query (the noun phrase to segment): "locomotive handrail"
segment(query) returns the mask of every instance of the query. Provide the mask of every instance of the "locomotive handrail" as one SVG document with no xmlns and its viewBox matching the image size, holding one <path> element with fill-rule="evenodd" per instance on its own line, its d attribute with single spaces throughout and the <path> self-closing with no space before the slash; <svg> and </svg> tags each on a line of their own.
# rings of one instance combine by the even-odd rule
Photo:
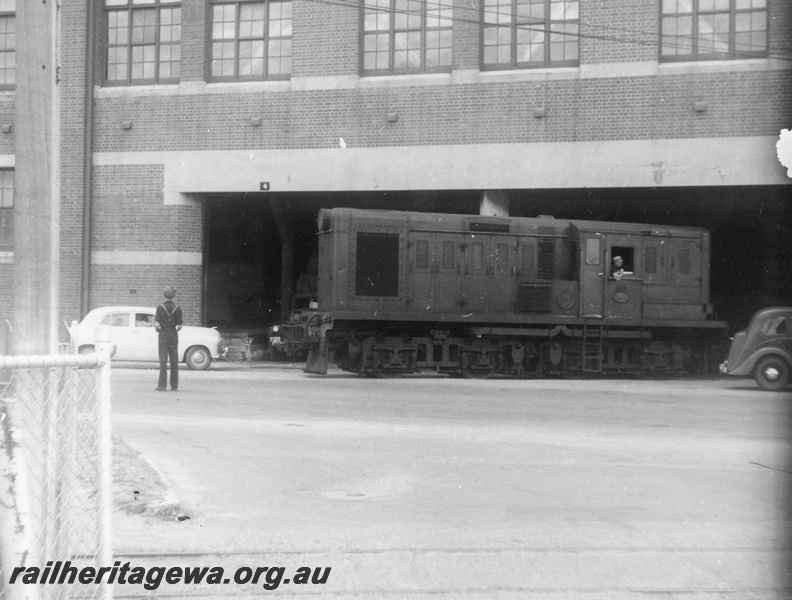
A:
<svg viewBox="0 0 792 600">
<path fill-rule="evenodd" d="M 549 234 L 527 233 L 489 232 L 488 230 L 487 235 L 500 236 L 526 237 L 537 238 L 545 238 L 566 239 L 569 235 L 561 234 Z M 480 235 L 480 232 L 476 232 L 456 230 L 422 229 L 410 228 L 409 232 L 449 234 L 472 235 Z"/>
</svg>

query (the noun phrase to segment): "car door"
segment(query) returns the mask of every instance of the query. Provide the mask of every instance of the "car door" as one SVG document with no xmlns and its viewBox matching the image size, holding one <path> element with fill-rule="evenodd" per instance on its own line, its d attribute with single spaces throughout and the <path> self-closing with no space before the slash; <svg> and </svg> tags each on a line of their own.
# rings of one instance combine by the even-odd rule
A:
<svg viewBox="0 0 792 600">
<path fill-rule="evenodd" d="M 131 351 L 133 360 L 150 361 L 154 361 L 158 360 L 158 334 L 154 326 L 154 311 L 137 311 L 134 313 Z"/>
<path fill-rule="evenodd" d="M 113 351 L 112 358 L 118 360 L 132 360 L 132 331 L 130 315 L 131 315 L 131 310 L 119 310 L 108 313 L 102 320 L 101 325 L 106 325 L 110 327 L 110 338 Z"/>
</svg>

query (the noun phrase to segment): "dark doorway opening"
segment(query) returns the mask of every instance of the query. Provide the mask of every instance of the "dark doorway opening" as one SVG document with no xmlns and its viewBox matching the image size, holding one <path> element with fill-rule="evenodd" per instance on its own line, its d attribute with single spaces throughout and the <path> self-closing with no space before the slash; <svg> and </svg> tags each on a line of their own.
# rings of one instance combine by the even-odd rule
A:
<svg viewBox="0 0 792 600">
<path fill-rule="evenodd" d="M 749 187 L 584 189 L 574 190 L 509 190 L 511 216 L 532 216 L 544 214 L 560 218 L 595 221 L 697 226 L 711 231 L 711 297 L 718 318 L 729 321 L 731 331 L 743 328 L 754 311 L 769 305 L 792 304 L 792 204 L 788 203 L 789 186 L 757 186 Z M 317 248 L 317 214 L 320 208 L 345 207 L 470 214 L 478 214 L 482 190 L 462 191 L 376 192 L 289 194 L 265 193 L 206 196 L 205 259 L 205 323 L 226 328 L 263 328 L 281 319 L 281 238 L 269 199 L 276 198 L 294 238 L 293 289 Z"/>
<path fill-rule="evenodd" d="M 281 285 L 282 239 L 272 205 L 278 206 L 293 239 L 293 256 L 292 289 L 296 290 L 318 248 L 317 233 L 317 215 L 320 208 L 343 207 L 450 213 L 478 213 L 480 192 L 461 192 L 437 191 L 433 192 L 374 192 L 291 194 L 266 193 L 206 195 L 205 200 L 205 259 L 204 322 L 208 325 L 228 329 L 260 330 L 281 319 Z"/>
</svg>

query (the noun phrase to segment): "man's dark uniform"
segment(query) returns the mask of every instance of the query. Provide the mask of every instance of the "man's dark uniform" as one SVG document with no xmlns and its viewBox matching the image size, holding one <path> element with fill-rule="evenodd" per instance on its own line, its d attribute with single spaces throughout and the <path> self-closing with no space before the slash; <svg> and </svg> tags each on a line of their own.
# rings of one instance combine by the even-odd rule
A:
<svg viewBox="0 0 792 600">
<path fill-rule="evenodd" d="M 159 352 L 160 370 L 157 391 L 165 391 L 167 384 L 167 364 L 170 360 L 170 382 L 172 391 L 178 390 L 178 332 L 182 326 L 182 310 L 171 300 L 175 295 L 175 290 L 171 288 L 165 291 L 166 301 L 156 308 L 155 326 L 159 334 Z"/>
</svg>

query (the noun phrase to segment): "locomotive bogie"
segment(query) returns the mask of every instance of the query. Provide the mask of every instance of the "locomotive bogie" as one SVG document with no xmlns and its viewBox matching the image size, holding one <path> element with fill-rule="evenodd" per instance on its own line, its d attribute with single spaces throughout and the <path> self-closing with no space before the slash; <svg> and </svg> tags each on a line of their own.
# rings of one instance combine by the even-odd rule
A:
<svg viewBox="0 0 792 600">
<path fill-rule="evenodd" d="M 709 234 L 705 230 L 687 227 L 662 227 L 639 224 L 557 220 L 550 217 L 508 218 L 328 208 L 319 214 L 319 310 L 327 327 L 327 351 L 334 350 L 342 368 L 358 373 L 388 376 L 427 370 L 478 377 L 502 374 L 521 377 L 570 372 L 686 372 L 693 352 L 725 333 L 725 323 L 714 321 L 709 300 Z"/>
<path fill-rule="evenodd" d="M 451 336 L 441 338 L 379 335 L 349 336 L 332 344 L 339 365 L 342 369 L 364 375 L 389 377 L 429 371 L 475 378 L 484 378 L 496 375 L 524 378 L 569 374 L 637 374 L 646 373 L 679 375 L 691 372 L 691 362 L 697 349 L 694 341 L 652 340 L 629 331 L 621 332 L 619 337 L 602 337 L 601 332 L 576 330 L 551 337 L 535 339 L 527 337 Z"/>
</svg>

